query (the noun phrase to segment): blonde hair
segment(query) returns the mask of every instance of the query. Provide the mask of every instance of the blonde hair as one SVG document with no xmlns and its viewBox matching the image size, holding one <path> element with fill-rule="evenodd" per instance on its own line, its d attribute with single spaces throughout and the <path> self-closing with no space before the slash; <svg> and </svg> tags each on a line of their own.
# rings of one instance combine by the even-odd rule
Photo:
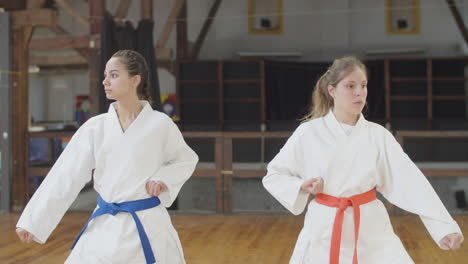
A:
<svg viewBox="0 0 468 264">
<path fill-rule="evenodd" d="M 315 86 L 312 96 L 312 106 L 310 112 L 300 120 L 304 122 L 317 118 L 325 116 L 333 106 L 333 99 L 329 93 L 328 89 L 328 85 L 336 86 L 340 81 L 357 68 L 360 69 L 367 75 L 367 70 L 364 64 L 360 60 L 353 56 L 348 56 L 337 59 L 335 59 L 332 64 L 324 74 L 320 77 Z"/>
</svg>

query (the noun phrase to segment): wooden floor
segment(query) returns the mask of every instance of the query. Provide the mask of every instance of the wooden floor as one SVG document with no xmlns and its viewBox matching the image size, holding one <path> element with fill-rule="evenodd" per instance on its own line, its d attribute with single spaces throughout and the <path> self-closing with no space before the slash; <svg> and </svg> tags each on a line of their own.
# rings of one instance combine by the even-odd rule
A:
<svg viewBox="0 0 468 264">
<path fill-rule="evenodd" d="M 294 244 L 303 222 L 303 217 L 283 216 L 278 217 L 266 216 L 186 216 L 176 215 L 171 218 L 179 233 L 185 253 L 187 264 L 238 264 L 287 263 L 292 252 Z M 68 213 L 45 245 L 31 244 L 22 244 L 16 237 L 14 230 L 18 215 L 0 215 L 0 263 L 5 264 L 46 264 L 63 263 L 69 253 L 69 249 L 75 237 L 89 216 L 89 213 Z M 392 217 L 393 226 L 416 263 L 444 263 L 468 263 L 468 242 L 466 242 L 460 250 L 454 252 L 440 250 L 431 239 L 418 217 L 412 216 Z M 460 225 L 465 235 L 468 236 L 468 216 L 459 216 L 455 218 Z"/>
</svg>

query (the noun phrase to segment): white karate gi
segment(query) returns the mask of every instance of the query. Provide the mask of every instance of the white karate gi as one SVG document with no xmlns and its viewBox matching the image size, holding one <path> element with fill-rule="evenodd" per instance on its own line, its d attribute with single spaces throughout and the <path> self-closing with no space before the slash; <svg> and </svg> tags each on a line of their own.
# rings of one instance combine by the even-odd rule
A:
<svg viewBox="0 0 468 264">
<path fill-rule="evenodd" d="M 322 177 L 324 181 L 324 193 L 338 197 L 349 197 L 366 192 L 374 188 L 392 203 L 403 209 L 419 215 L 435 242 L 441 247 L 441 239 L 449 233 L 462 233 L 459 227 L 449 214 L 427 179 L 404 152 L 391 133 L 381 126 L 368 121 L 361 115 L 357 123 L 348 137 L 331 110 L 326 116 L 303 123 L 298 127 L 275 158 L 269 163 L 267 175 L 263 179 L 264 187 L 284 206 L 295 215 L 300 214 L 308 206 L 304 226 L 298 238 L 290 263 L 300 263 L 329 264 L 330 243 L 334 221 L 337 209 L 319 204 L 313 200 L 308 204 L 308 194 L 300 190 L 301 185 L 306 179 Z M 399 239 L 395 234 L 391 225 L 388 214 L 382 202 L 378 199 L 360 206 L 360 228 L 358 244 L 358 260 L 360 264 L 413 263 Z M 345 210 L 340 256 L 340 264 L 352 264 L 354 244 L 354 223 L 352 206 Z"/>
<path fill-rule="evenodd" d="M 121 126 L 113 103 L 107 113 L 93 117 L 80 127 L 67 146 L 25 208 L 17 225 L 33 234 L 39 243 L 45 243 L 69 207 L 85 184 L 91 180 L 92 171 L 94 168 L 94 188 L 106 202 L 118 203 L 150 198 L 144 186 L 150 180 L 161 180 L 169 188 L 159 196 L 161 203 L 158 207 L 136 212 L 149 238 L 157 263 L 172 264 L 185 263 L 182 249 L 178 235 L 172 224 L 166 208 L 171 205 L 185 181 L 192 175 L 199 158 L 192 149 L 187 146 L 179 130 L 170 118 L 163 113 L 153 110 L 148 102 L 141 101 L 143 109 L 124 133 Z M 114 216 L 107 214 L 98 217 L 91 221 L 65 263 L 110 263 L 115 264 L 146 263 L 137 229 L 131 214 L 121 212 Z"/>
</svg>

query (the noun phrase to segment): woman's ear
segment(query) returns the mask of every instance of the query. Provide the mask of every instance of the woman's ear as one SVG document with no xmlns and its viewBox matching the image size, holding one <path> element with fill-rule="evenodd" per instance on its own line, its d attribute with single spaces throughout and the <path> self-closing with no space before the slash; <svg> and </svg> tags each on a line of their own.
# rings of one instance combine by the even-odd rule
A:
<svg viewBox="0 0 468 264">
<path fill-rule="evenodd" d="M 131 82 L 133 87 L 136 88 L 137 88 L 141 81 L 141 76 L 139 75 L 134 75 L 133 77 L 132 75 Z"/>
<path fill-rule="evenodd" d="M 329 84 L 327 87 L 329 95 L 333 98 L 335 98 L 335 87 Z"/>
</svg>

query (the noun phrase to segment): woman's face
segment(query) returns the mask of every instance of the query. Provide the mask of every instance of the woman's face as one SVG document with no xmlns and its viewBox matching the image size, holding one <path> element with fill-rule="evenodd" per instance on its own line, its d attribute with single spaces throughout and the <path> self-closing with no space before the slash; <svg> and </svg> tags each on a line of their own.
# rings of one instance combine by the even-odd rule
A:
<svg viewBox="0 0 468 264">
<path fill-rule="evenodd" d="M 360 115 L 364 107 L 366 102 L 367 92 L 367 78 L 365 72 L 359 68 L 356 67 L 353 71 L 343 78 L 335 87 L 330 85 L 328 86 L 328 90 L 330 94 L 334 100 L 334 109 L 347 114 L 354 115 Z"/>
<path fill-rule="evenodd" d="M 103 83 L 105 92 L 107 99 L 118 100 L 132 96 L 136 96 L 136 88 L 140 80 L 140 75 L 130 76 L 124 64 L 120 60 L 119 58 L 113 57 L 107 62 L 106 67 L 104 73 L 104 78 Z"/>
</svg>

